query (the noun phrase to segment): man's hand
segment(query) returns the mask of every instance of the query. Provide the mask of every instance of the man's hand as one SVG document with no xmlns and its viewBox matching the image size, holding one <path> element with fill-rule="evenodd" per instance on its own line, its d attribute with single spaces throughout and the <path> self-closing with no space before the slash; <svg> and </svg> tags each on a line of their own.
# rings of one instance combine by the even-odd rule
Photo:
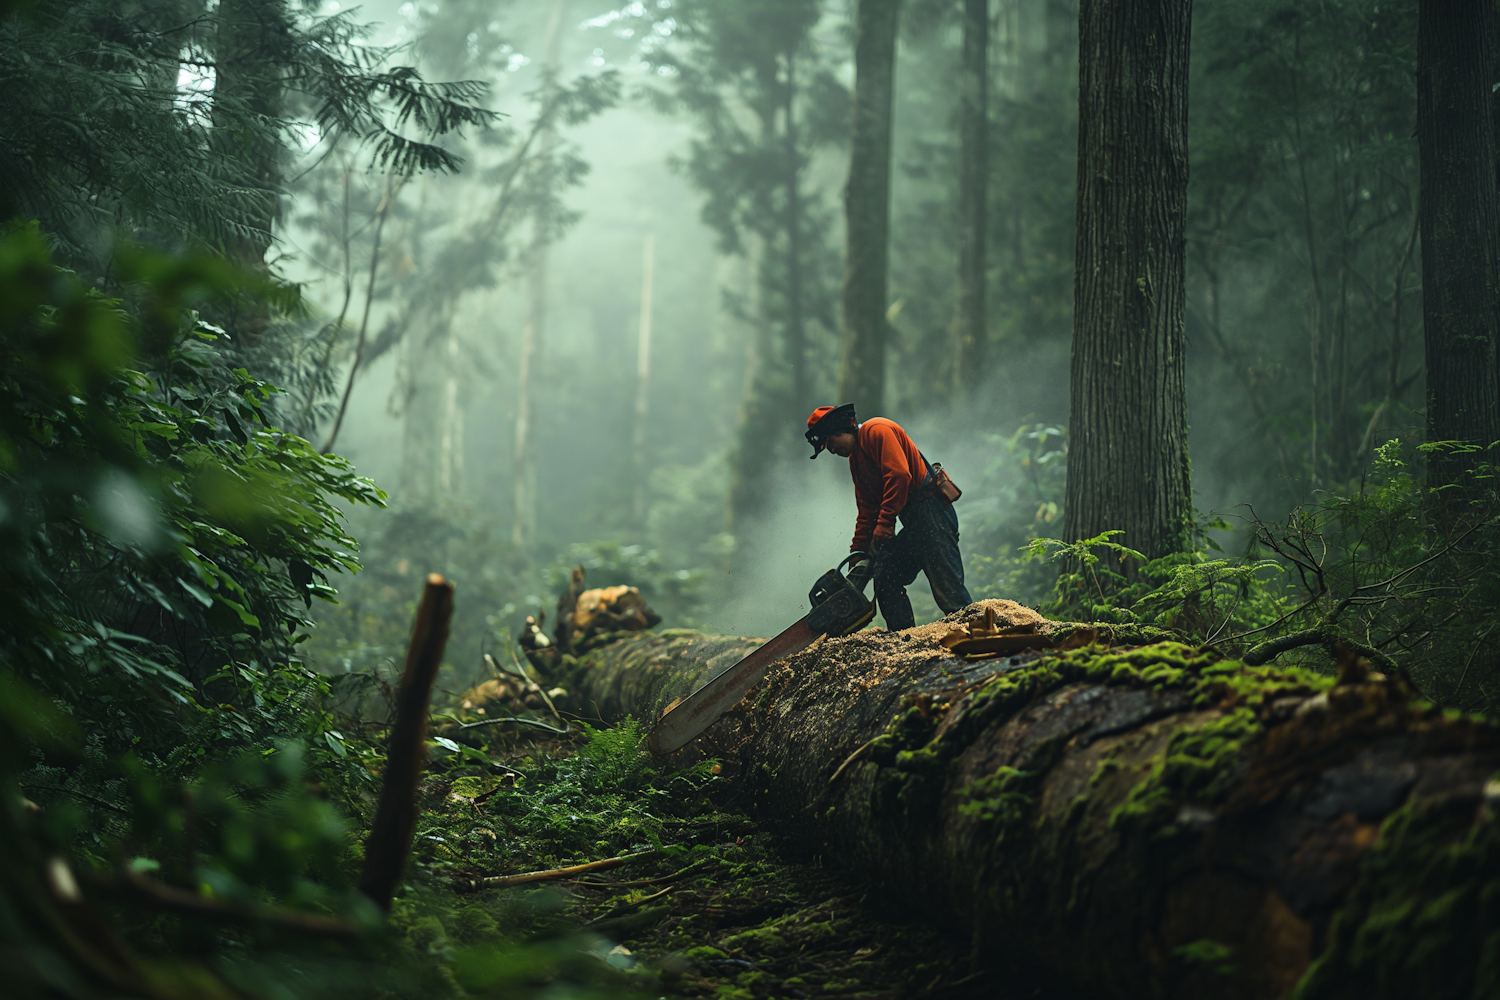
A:
<svg viewBox="0 0 1500 1000">
<path fill-rule="evenodd" d="M 876 535 L 872 537 L 870 544 L 870 554 L 872 558 L 878 556 L 882 550 L 891 540 L 892 536 L 889 535 L 885 536 Z"/>
<path fill-rule="evenodd" d="M 850 567 L 846 577 L 850 584 L 854 586 L 857 591 L 863 592 L 873 574 L 875 564 L 873 558 L 866 555 Z"/>
</svg>

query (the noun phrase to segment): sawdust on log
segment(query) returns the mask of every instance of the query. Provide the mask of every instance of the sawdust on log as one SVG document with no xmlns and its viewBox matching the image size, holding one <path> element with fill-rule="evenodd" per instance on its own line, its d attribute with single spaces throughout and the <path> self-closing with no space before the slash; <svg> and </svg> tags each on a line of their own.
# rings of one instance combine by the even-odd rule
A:
<svg viewBox="0 0 1500 1000">
<path fill-rule="evenodd" d="M 777 670 L 798 669 L 810 653 L 816 653 L 827 683 L 841 686 L 845 691 L 868 690 L 894 675 L 927 668 L 936 660 L 945 659 L 958 663 L 963 660 L 941 644 L 941 640 L 957 627 L 985 618 L 986 609 L 993 609 L 996 624 L 999 628 L 1034 623 L 1044 635 L 1062 626 L 1045 618 L 1034 610 L 1010 600 L 990 599 L 972 604 L 935 622 L 896 632 L 872 627 L 845 637 L 828 639 L 804 653 L 778 661 Z"/>
</svg>

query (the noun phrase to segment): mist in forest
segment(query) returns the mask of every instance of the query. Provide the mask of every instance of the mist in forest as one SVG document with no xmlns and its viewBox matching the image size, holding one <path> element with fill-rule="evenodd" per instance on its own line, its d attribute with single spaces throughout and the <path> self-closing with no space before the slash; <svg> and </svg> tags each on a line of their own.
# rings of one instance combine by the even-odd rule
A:
<svg viewBox="0 0 1500 1000">
<path fill-rule="evenodd" d="M 0 0 L 5 118 L 0 164 L 0 776 L 24 796 L 0 815 L 0 908 L 39 916 L 0 932 L 26 989 L 135 992 L 191 981 L 291 995 L 590 992 L 619 966 L 634 990 L 724 991 L 905 990 L 870 978 L 915 952 L 909 993 L 994 990 L 916 935 L 894 949 L 839 922 L 848 968 L 823 958 L 834 909 L 789 889 L 763 831 L 796 825 L 823 857 L 909 882 L 913 905 L 958 898 L 990 931 L 1015 924 L 1010 868 L 1105 828 L 1120 848 L 1099 886 L 1137 885 L 1142 845 L 1202 841 L 1201 866 L 1250 836 L 1237 781 L 1275 771 L 1275 814 L 1312 837 L 1257 878 L 1280 929 L 1266 945 L 1259 918 L 1231 929 L 1290 957 L 1274 979 L 1230 938 L 1161 939 L 1131 974 L 1186 991 L 1242 966 L 1275 996 L 1400 949 L 1347 947 L 1348 930 L 1425 877 L 1438 906 L 1490 875 L 1424 877 L 1432 842 L 1481 844 L 1494 783 L 1483 716 L 1500 710 L 1500 301 L 1500 201 L 1492 3 L 1421 0 L 1099 2 L 1019 0 Z M 896 421 L 953 482 L 923 484 L 911 537 L 866 534 L 884 633 L 835 638 L 761 688 L 748 715 L 667 764 L 692 726 L 741 696 L 764 651 L 695 689 L 704 672 L 807 616 L 816 578 L 849 556 L 859 509 L 849 461 L 806 441 L 808 414 L 841 404 Z M 1053 775 L 1087 773 L 1016 747 L 1083 703 L 1138 761 L 1104 760 L 1059 842 L 1045 814 Z M 1483 936 L 1456 930 L 1436 952 L 1394 922 L 1408 975 L 1467 994 Z M 913 631 L 880 551 L 931 567 L 958 629 Z M 577 963 L 550 903 L 534 912 L 488 894 L 619 866 L 576 887 Z M 855 457 L 892 459 L 860 485 L 890 521 L 909 441 L 875 424 Z M 1347 811 L 1345 766 L 1422 733 L 1396 756 L 1388 803 Z M 1314 854 L 1345 900 L 1280 897 Z M 966 870 L 983 842 L 1000 851 L 956 897 L 917 875 Z M 1063 979 L 1116 974 L 1020 939 Z M 849 452 L 847 412 L 832 409 L 814 440 Z M 916 625 L 942 615 L 929 580 L 909 585 Z M 1113 911 L 1120 942 L 1139 939 L 1134 895 Z M 1117 697 L 1153 710 L 1117 730 Z M 832 682 L 849 710 L 814 719 Z M 798 746 L 794 768 L 753 754 Z"/>
<path fill-rule="evenodd" d="M 408 45 L 429 78 L 482 80 L 499 123 L 449 142 L 465 162 L 457 172 L 396 180 L 343 151 L 313 148 L 277 231 L 285 267 L 325 315 L 345 317 L 328 359 L 339 383 L 346 381 L 367 297 L 366 348 L 334 446 L 391 493 L 391 511 L 357 513 L 370 587 L 442 568 L 500 629 L 551 603 L 561 567 L 593 545 L 592 584 L 641 584 L 674 623 L 768 635 L 802 614 L 811 580 L 844 555 L 853 524 L 853 499 L 843 459 L 805 460 L 800 424 L 813 405 L 836 402 L 843 216 L 852 61 L 850 9 L 840 2 L 746 5 L 738 22 L 709 3 L 365 4 L 356 16 L 378 24 L 373 41 Z M 1188 269 L 1189 400 L 1196 508 L 1277 514 L 1357 472 L 1376 446 L 1408 424 L 1416 352 L 1390 357 L 1414 308 L 1391 294 L 1410 258 L 1412 148 L 1406 141 L 1330 133 L 1314 123 L 1352 112 L 1368 127 L 1400 116 L 1407 84 L 1367 67 L 1381 100 L 1302 56 L 1313 99 L 1295 108 L 1263 59 L 1234 50 L 1235 32 L 1254 25 L 1272 46 L 1291 44 L 1250 3 L 1199 17 L 1194 33 L 1193 190 Z M 987 345 L 977 384 L 954 389 L 956 99 L 963 29 L 948 3 L 912 3 L 904 12 L 895 70 L 886 415 L 902 423 L 966 490 L 958 508 L 973 591 L 1037 602 L 1042 592 L 1002 593 L 1000 570 L 1026 538 L 1060 534 L 1061 455 L 1040 478 L 1017 449 L 1036 428 L 1066 429 L 1077 79 L 1077 5 L 1055 0 L 1011 0 L 992 11 L 989 45 Z M 1285 196 L 1364 228 L 1360 241 L 1313 234 L 1311 273 L 1304 229 L 1264 230 L 1291 219 Z M 309 407 L 309 437 L 326 437 L 336 413 L 329 398 Z M 1275 149 L 1306 161 L 1297 186 L 1269 158 Z M 1361 141 L 1361 172 L 1336 170 L 1336 150 Z M 1250 89 L 1227 92 L 1225 53 L 1238 57 Z M 1370 44 L 1406 44 L 1372 12 Z M 480 236 L 482 218 L 508 197 L 504 220 Z M 913 590 L 921 613 L 937 614 L 921 577 Z M 536 124 L 560 94 L 567 107 L 543 127 Z M 395 516 L 427 534 L 383 529 Z"/>
</svg>

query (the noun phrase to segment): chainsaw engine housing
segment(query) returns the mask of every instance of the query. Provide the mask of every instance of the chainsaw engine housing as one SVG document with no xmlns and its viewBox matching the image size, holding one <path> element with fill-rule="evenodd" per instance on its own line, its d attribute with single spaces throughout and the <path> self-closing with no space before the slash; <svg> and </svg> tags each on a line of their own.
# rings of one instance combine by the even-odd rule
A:
<svg viewBox="0 0 1500 1000">
<path fill-rule="evenodd" d="M 874 618 L 875 605 L 854 587 L 837 568 L 828 571 L 818 578 L 809 593 L 809 600 L 812 608 L 805 620 L 811 632 L 837 636 L 849 634 L 863 627 Z"/>
</svg>

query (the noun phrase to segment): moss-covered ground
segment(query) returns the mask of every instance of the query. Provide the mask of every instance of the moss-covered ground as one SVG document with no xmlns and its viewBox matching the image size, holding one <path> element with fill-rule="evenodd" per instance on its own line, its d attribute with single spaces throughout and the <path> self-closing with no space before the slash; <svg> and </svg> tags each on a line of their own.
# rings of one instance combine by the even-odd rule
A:
<svg viewBox="0 0 1500 1000">
<path fill-rule="evenodd" d="M 425 783 L 409 884 L 392 917 L 410 949 L 446 959 L 443 983 L 455 995 L 542 995 L 561 985 L 580 995 L 715 998 L 734 1000 L 825 997 L 894 998 L 1042 997 L 1039 988 L 1018 981 L 997 983 L 995 971 L 979 971 L 966 937 L 905 916 L 870 883 L 824 858 L 791 857 L 773 837 L 742 816 L 720 811 L 728 786 L 715 761 L 672 775 L 657 770 L 634 721 L 609 728 L 578 727 L 563 737 L 533 728 L 505 734 L 494 729 L 470 751 L 436 759 Z M 614 868 L 507 888 L 486 887 L 482 880 L 632 854 L 641 856 Z"/>
</svg>

